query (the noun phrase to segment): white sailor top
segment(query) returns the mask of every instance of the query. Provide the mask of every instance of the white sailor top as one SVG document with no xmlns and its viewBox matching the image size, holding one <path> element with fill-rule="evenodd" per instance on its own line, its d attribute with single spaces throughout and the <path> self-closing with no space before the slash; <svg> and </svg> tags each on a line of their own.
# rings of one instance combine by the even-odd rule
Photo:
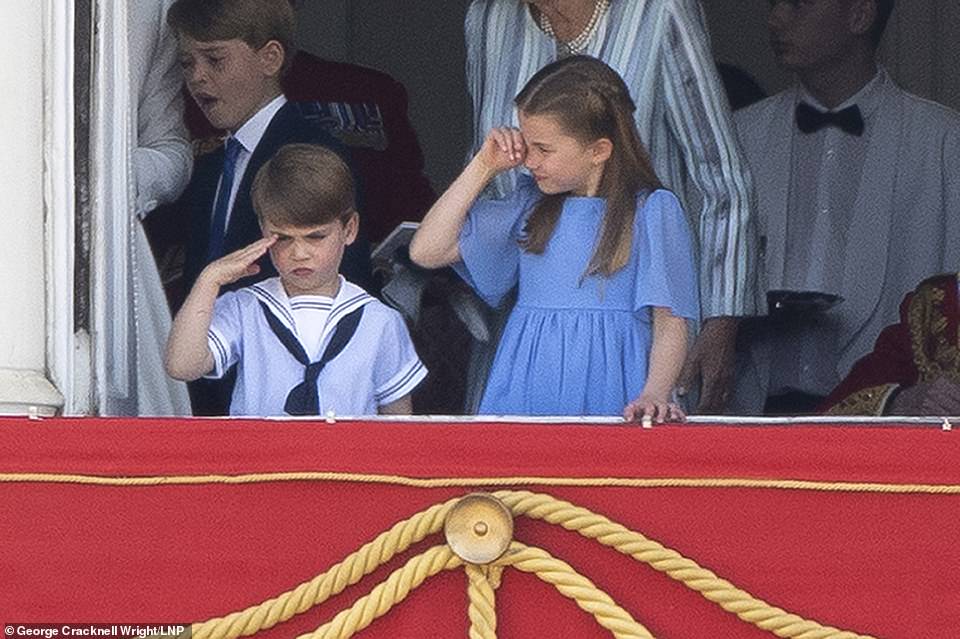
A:
<svg viewBox="0 0 960 639">
<path fill-rule="evenodd" d="M 230 415 L 275 416 L 301 414 L 374 415 L 379 407 L 393 402 L 409 394 L 426 376 L 427 371 L 417 355 L 402 316 L 341 276 L 341 286 L 331 305 L 320 337 L 320 359 L 305 355 L 309 350 L 297 328 L 293 307 L 278 276 L 223 295 L 216 302 L 208 335 L 208 344 L 214 360 L 214 369 L 207 377 L 218 378 L 237 363 L 237 378 L 230 407 Z"/>
</svg>

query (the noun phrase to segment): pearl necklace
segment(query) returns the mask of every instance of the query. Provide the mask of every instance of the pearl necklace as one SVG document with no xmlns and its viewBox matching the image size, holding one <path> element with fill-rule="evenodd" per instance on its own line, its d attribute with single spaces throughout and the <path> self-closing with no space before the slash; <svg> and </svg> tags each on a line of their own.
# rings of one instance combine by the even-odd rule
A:
<svg viewBox="0 0 960 639">
<path fill-rule="evenodd" d="M 593 12 L 583 31 L 571 41 L 565 42 L 558 40 L 549 20 L 543 12 L 539 12 L 539 25 L 542 31 L 557 42 L 558 50 L 563 57 L 582 53 L 595 31 L 602 17 L 608 9 L 610 0 L 596 0 Z"/>
</svg>

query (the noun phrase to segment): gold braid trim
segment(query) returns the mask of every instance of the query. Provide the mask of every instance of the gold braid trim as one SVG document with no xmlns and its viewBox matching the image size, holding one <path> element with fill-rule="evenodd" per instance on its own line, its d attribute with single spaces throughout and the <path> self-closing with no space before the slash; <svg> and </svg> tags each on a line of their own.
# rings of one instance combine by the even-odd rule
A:
<svg viewBox="0 0 960 639">
<path fill-rule="evenodd" d="M 830 415 L 843 415 L 860 416 L 865 415 L 882 416 L 889 396 L 899 386 L 896 384 L 881 384 L 854 392 L 832 406 L 825 414 Z"/>
<path fill-rule="evenodd" d="M 944 311 L 945 291 L 940 287 L 927 282 L 917 290 L 910 302 L 908 313 L 908 322 L 911 338 L 911 346 L 915 363 L 918 370 L 920 382 L 928 382 L 945 375 L 951 381 L 960 382 L 960 351 L 957 347 L 960 336 L 947 334 L 948 321 Z"/>
<path fill-rule="evenodd" d="M 612 548 L 675 579 L 742 620 L 779 637 L 802 639 L 873 639 L 869 636 L 825 626 L 782 610 L 756 598 L 675 551 L 588 510 L 547 495 L 521 491 L 501 491 L 493 494 L 515 515 L 523 515 L 557 525 Z M 272 626 L 326 600 L 334 590 L 312 587 L 317 583 L 338 584 L 336 592 L 359 580 L 362 572 L 368 573 L 415 541 L 440 530 L 443 524 L 438 518 L 456 504 L 456 499 L 434 506 L 398 524 L 325 573 L 287 593 L 239 613 L 193 625 L 191 634 L 197 639 L 234 639 Z M 541 550 L 513 541 L 505 555 L 487 566 L 467 566 L 471 626 L 470 637 L 477 639 L 495 639 L 496 624 L 493 596 L 502 568 L 511 567 L 534 574 L 574 601 L 616 637 L 634 639 L 654 639 L 647 629 L 572 567 Z M 348 639 L 391 609 L 430 576 L 465 565 L 448 546 L 440 544 L 415 557 L 347 609 L 313 632 L 301 636 L 297 639 Z M 311 590 L 310 596 L 303 601 L 304 590 Z"/>
<path fill-rule="evenodd" d="M 373 588 L 369 594 L 359 599 L 349 608 L 338 613 L 334 618 L 311 633 L 301 635 L 296 639 L 345 639 L 366 628 L 377 618 L 382 616 L 428 578 L 446 570 L 453 569 L 463 565 L 462 560 L 453 553 L 447 545 L 439 545 L 432 548 L 408 561 L 403 567 L 393 572 L 385 581 Z"/>
<path fill-rule="evenodd" d="M 388 475 L 308 471 L 227 475 L 142 476 L 129 477 L 46 473 L 0 473 L 0 483 L 56 483 L 124 487 L 213 484 L 241 484 L 302 481 L 322 481 L 384 484 L 418 488 L 537 486 L 665 488 L 706 488 L 715 489 L 738 488 L 838 492 L 900 494 L 928 494 L 947 495 L 960 494 L 960 484 L 931 484 L 856 482 L 834 482 L 793 479 L 707 478 L 560 477 L 536 476 L 419 478 L 396 475 Z"/>
</svg>

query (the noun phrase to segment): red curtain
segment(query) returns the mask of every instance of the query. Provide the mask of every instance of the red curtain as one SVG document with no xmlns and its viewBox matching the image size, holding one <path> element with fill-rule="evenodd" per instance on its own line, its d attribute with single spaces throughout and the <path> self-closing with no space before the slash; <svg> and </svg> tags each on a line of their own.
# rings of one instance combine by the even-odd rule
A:
<svg viewBox="0 0 960 639">
<path fill-rule="evenodd" d="M 940 429 L 890 425 L 667 426 L 650 429 L 607 425 L 262 421 L 258 420 L 4 419 L 0 424 L 0 622 L 169 623 L 201 621 L 256 605 L 316 576 L 400 520 L 457 495 L 506 488 L 472 484 L 432 488 L 348 478 L 139 486 L 97 485 L 26 479 L 32 473 L 114 477 L 177 477 L 306 471 L 414 478 L 543 478 L 545 486 L 518 482 L 509 487 L 553 495 L 606 516 L 677 551 L 766 602 L 820 623 L 879 637 L 956 637 L 960 623 L 960 546 L 957 542 L 960 501 L 960 437 Z M 515 539 L 545 549 L 589 578 L 659 638 L 771 637 L 663 574 L 574 533 L 522 517 L 516 521 Z M 590 615 L 534 576 L 507 569 L 497 597 L 498 631 L 501 637 L 608 637 Z M 359 637 L 466 637 L 468 628 L 466 582 L 462 569 L 431 578 Z M 444 540 L 437 534 L 317 608 L 261 634 L 265 637 L 293 637 L 321 626 L 415 554 Z M 560 477 L 596 482 L 599 478 L 852 482 L 849 490 L 786 489 L 772 486 L 700 487 L 560 486 L 545 479 Z M 903 492 L 906 485 L 934 485 L 943 491 Z M 868 491 L 862 484 L 885 484 L 892 492 Z"/>
</svg>

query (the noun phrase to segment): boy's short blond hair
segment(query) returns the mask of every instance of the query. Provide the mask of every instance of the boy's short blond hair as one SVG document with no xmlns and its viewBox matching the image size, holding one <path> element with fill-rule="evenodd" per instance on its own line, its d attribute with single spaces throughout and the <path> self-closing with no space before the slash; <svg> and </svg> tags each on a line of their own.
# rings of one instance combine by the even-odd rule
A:
<svg viewBox="0 0 960 639">
<path fill-rule="evenodd" d="M 240 39 L 254 49 L 259 49 L 272 40 L 279 42 L 284 49 L 284 65 L 280 73 L 286 73 L 296 52 L 295 37 L 296 26 L 293 6 L 290 0 L 176 0 L 167 11 L 167 23 L 178 35 L 182 34 L 200 42 Z"/>
<path fill-rule="evenodd" d="M 356 210 L 354 182 L 349 168 L 337 153 L 323 146 L 311 144 L 292 144 L 281 147 L 258 171 L 252 185 L 252 202 L 261 226 L 266 222 L 277 225 L 285 225 L 302 227 L 324 225 L 336 220 L 346 223 Z"/>
</svg>

